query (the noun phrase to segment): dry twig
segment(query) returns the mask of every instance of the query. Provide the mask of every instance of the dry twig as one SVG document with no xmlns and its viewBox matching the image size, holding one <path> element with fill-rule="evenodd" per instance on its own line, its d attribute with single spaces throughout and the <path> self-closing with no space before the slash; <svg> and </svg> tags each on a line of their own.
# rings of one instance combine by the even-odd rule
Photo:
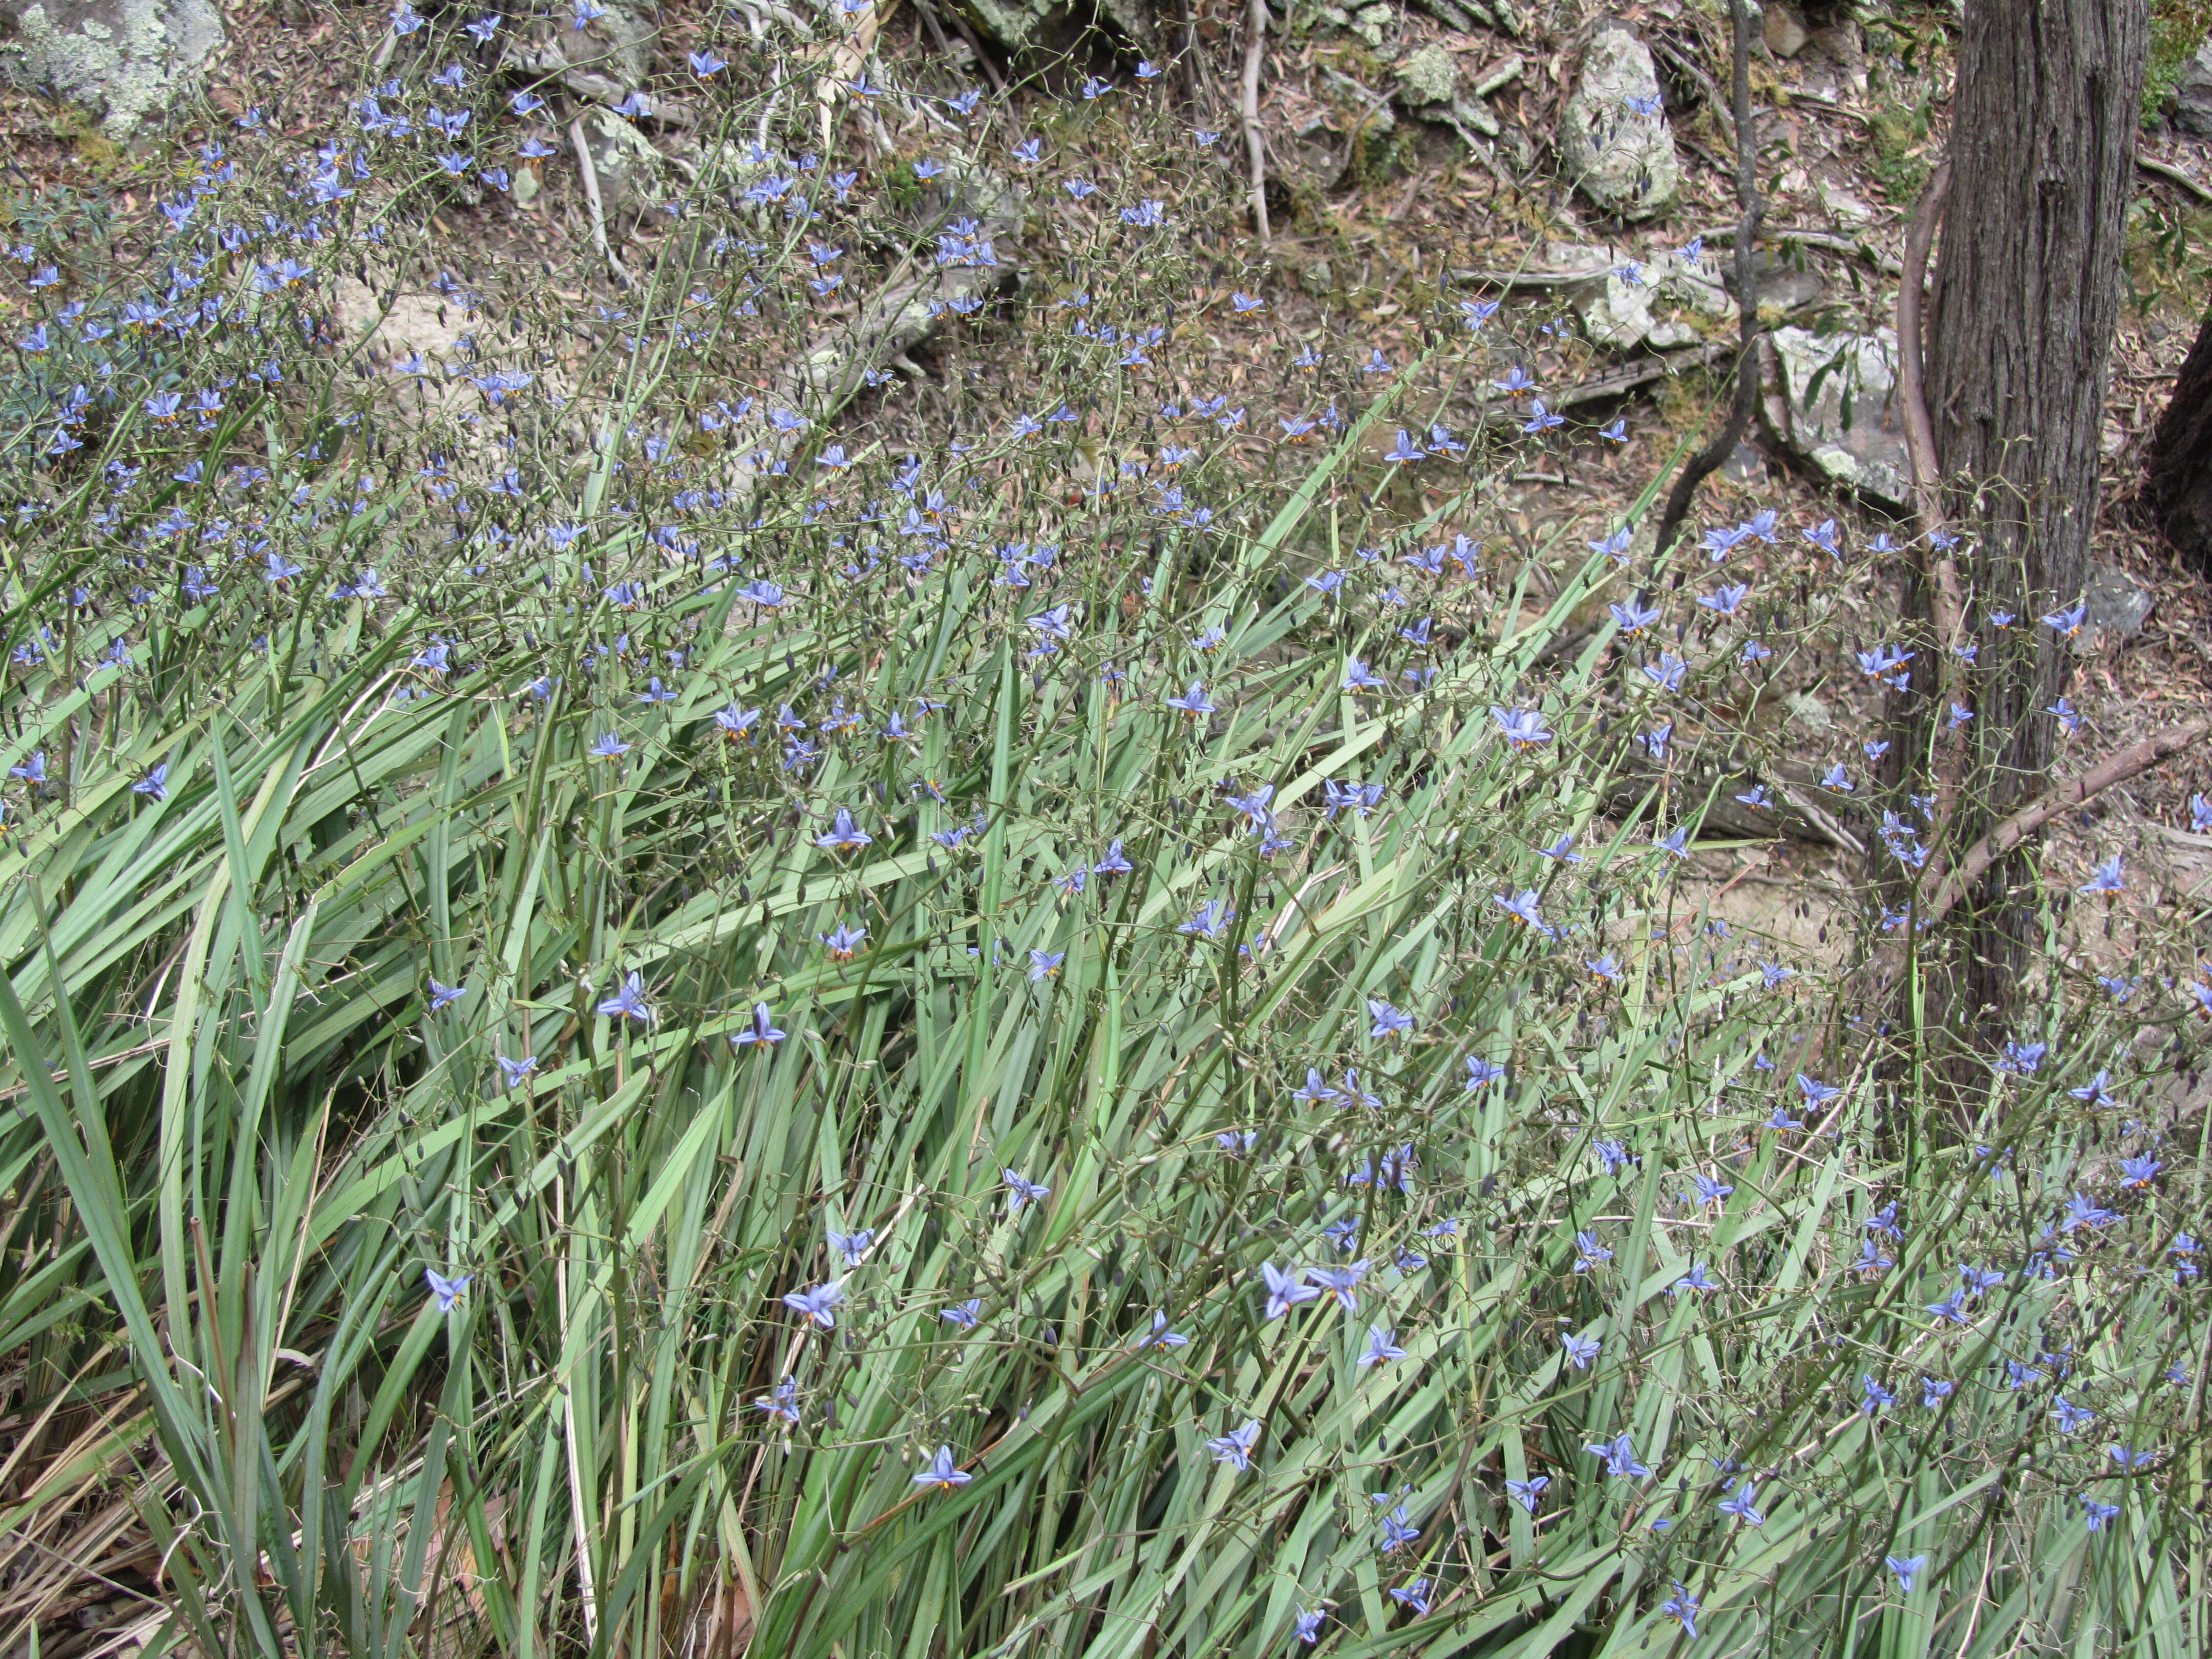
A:
<svg viewBox="0 0 2212 1659">
<path fill-rule="evenodd" d="M 633 278 L 612 248 L 607 233 L 605 211 L 597 173 L 585 136 L 580 118 L 570 122 L 568 131 L 589 211 L 594 246 L 626 289 L 635 284 Z"/>
<path fill-rule="evenodd" d="M 2060 813 L 2083 804 L 2102 792 L 2137 775 L 2212 733 L 2212 720 L 2198 718 L 2159 732 L 2054 787 L 1999 824 L 1968 850 L 1921 913 L 1925 923 L 1941 919 L 1990 868 Z"/>
<path fill-rule="evenodd" d="M 1734 32 L 1734 127 L 1737 143 L 1737 196 L 1742 216 L 1738 228 L 1735 256 L 1741 340 L 1735 395 L 1728 419 L 1711 443 L 1686 464 L 1668 497 L 1655 544 L 1662 552 L 1671 544 L 1703 480 L 1728 460 L 1748 426 L 1757 398 L 1759 380 L 1758 341 L 1759 331 L 1753 256 L 1764 210 L 1758 186 L 1756 131 L 1752 112 L 1749 79 L 1751 35 L 1748 10 L 1743 0 L 1729 0 Z"/>
<path fill-rule="evenodd" d="M 1241 92 L 1241 110 L 1249 163 L 1253 215 L 1257 234 L 1263 247 L 1270 240 L 1270 228 L 1265 198 L 1265 147 L 1259 117 L 1259 88 L 1267 20 L 1266 0 L 1249 0 L 1247 15 L 1247 40 Z"/>
</svg>

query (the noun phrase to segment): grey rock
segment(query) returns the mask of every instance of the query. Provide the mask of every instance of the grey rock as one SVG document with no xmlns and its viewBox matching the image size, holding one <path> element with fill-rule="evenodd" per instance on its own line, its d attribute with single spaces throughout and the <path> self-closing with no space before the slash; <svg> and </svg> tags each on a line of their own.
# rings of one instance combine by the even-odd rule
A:
<svg viewBox="0 0 2212 1659">
<path fill-rule="evenodd" d="M 1087 23 L 1076 9 L 1058 0 L 967 0 L 962 9 L 982 33 L 1009 51 L 1065 44 L 1079 37 Z M 1155 39 L 1150 10 L 1140 0 L 1101 0 L 1097 13 L 1127 38 L 1146 46 Z"/>
<path fill-rule="evenodd" d="M 1781 380 L 1769 405 L 1769 420 L 1782 442 L 1823 475 L 1887 507 L 1903 508 L 1910 495 L 1910 470 L 1896 389 L 1897 340 L 1893 329 L 1881 329 L 1871 334 L 1839 334 L 1823 338 L 1802 329 L 1785 326 L 1770 336 Z"/>
<path fill-rule="evenodd" d="M 1795 311 L 1818 301 L 1826 293 L 1825 283 L 1816 271 L 1779 261 L 1771 253 L 1762 252 L 1754 256 L 1754 283 L 1759 313 L 1767 316 Z M 1723 265 L 1723 281 L 1732 295 L 1735 287 L 1733 258 Z"/>
<path fill-rule="evenodd" d="M 0 73 L 20 84 L 52 89 L 100 116 L 103 134 L 113 141 L 128 143 L 150 118 L 158 118 L 198 88 L 208 59 L 225 43 L 222 17 L 215 0 L 0 0 L 0 17 L 14 24 L 15 39 L 0 47 Z"/>
<path fill-rule="evenodd" d="M 602 1 L 603 13 L 581 31 L 568 27 L 565 16 L 553 33 L 560 52 L 572 70 L 617 82 L 625 90 L 643 87 L 650 73 L 654 45 L 658 35 L 657 7 L 629 0 Z"/>
<path fill-rule="evenodd" d="M 2177 92 L 2177 104 L 2172 118 L 2175 126 L 2183 132 L 2197 137 L 2212 137 L 2212 37 L 2209 37 L 2185 68 Z"/>
<path fill-rule="evenodd" d="M 2118 567 L 2100 563 L 2091 568 L 2089 582 L 2085 597 L 2087 612 L 2085 629 L 2075 637 L 2080 648 L 2114 645 L 2133 637 L 2142 627 L 2155 604 L 2154 597 Z"/>
<path fill-rule="evenodd" d="M 1449 105 L 1458 89 L 1458 70 L 1454 58 L 1442 46 L 1432 44 L 1414 52 L 1396 65 L 1397 96 L 1401 104 L 1409 107 Z"/>
<path fill-rule="evenodd" d="M 1766 480 L 1765 458 L 1748 444 L 1739 442 L 1723 465 L 1723 472 L 1733 482 L 1747 485 L 1761 483 Z"/>
<path fill-rule="evenodd" d="M 1488 137 L 1498 138 L 1502 130 L 1496 118 L 1480 99 L 1459 97 L 1452 100 L 1449 106 L 1450 119 L 1457 125 Z"/>
<path fill-rule="evenodd" d="M 1779 58 L 1795 58 L 1810 41 L 1810 33 L 1802 21 L 1789 6 L 1777 0 L 1766 7 L 1762 33 L 1767 49 Z"/>
<path fill-rule="evenodd" d="M 1669 350 L 1703 340 L 1707 327 L 1732 326 L 1736 306 L 1719 285 L 1674 262 L 1638 267 L 1605 250 L 1553 245 L 1547 250 L 1547 269 L 1559 273 L 1588 272 L 1586 280 L 1563 282 L 1560 289 L 1594 343 L 1623 354 L 1644 348 Z"/>
<path fill-rule="evenodd" d="M 1479 99 L 1487 98 L 1502 90 L 1520 76 L 1524 68 L 1524 58 L 1516 52 L 1508 56 L 1482 75 L 1472 88 L 1472 95 Z"/>
<path fill-rule="evenodd" d="M 1448 27 L 1462 33 L 1471 32 L 1474 27 L 1497 27 L 1497 23 L 1484 0 L 1415 0 L 1415 3 Z"/>
<path fill-rule="evenodd" d="M 1600 32 L 1587 48 L 1577 83 L 1563 112 L 1559 133 L 1560 151 L 1566 174 L 1595 204 L 1630 220 L 1645 219 L 1664 211 L 1679 196 L 1682 172 L 1671 125 L 1656 103 L 1661 91 L 1651 55 L 1638 38 L 1624 27 L 1613 26 Z M 1655 112 L 1641 113 L 1631 106 L 1631 99 Z"/>
<path fill-rule="evenodd" d="M 603 209 L 611 234 L 618 228 L 625 233 L 656 203 L 667 161 L 634 125 L 610 109 L 592 109 L 583 113 L 578 120 L 596 177 Z"/>
</svg>

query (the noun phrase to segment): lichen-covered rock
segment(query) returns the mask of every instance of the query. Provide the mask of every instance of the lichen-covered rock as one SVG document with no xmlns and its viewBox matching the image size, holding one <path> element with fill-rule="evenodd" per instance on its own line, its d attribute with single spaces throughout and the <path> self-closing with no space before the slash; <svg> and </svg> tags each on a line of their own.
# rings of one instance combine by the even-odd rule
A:
<svg viewBox="0 0 2212 1659">
<path fill-rule="evenodd" d="M 607 76 L 628 90 L 643 87 L 648 78 L 658 33 L 657 6 L 632 0 L 626 3 L 605 3 L 604 0 L 599 13 L 580 31 L 564 15 L 554 33 L 560 50 L 570 67 L 580 72 Z"/>
<path fill-rule="evenodd" d="M 2177 90 L 2177 102 L 2172 118 L 2177 129 L 2196 137 L 2212 137 L 2212 38 L 2209 38 L 2185 67 Z"/>
<path fill-rule="evenodd" d="M 611 110 L 596 109 L 583 112 L 579 121 L 610 228 L 627 230 L 656 203 L 667 165 L 665 158 L 633 124 Z"/>
<path fill-rule="evenodd" d="M 1458 69 L 1449 52 L 1433 43 L 1409 55 L 1396 66 L 1399 102 L 1411 107 L 1445 105 L 1451 101 L 1458 88 Z"/>
<path fill-rule="evenodd" d="M 2080 653 L 2123 643 L 2140 632 L 2156 603 L 2154 595 L 2118 567 L 2101 562 L 2091 567 L 2089 582 L 2084 596 L 2087 608 L 2087 625 L 2075 637 L 2075 649 Z"/>
<path fill-rule="evenodd" d="M 1781 379 L 1769 416 L 1784 441 L 1824 475 L 1885 506 L 1900 508 L 1909 501 L 1911 473 L 1896 387 L 1898 339 L 1893 330 L 1881 329 L 1869 334 L 1840 334 L 1824 338 L 1802 329 L 1784 327 L 1771 336 Z"/>
<path fill-rule="evenodd" d="M 1088 8 L 1078 9 L 1061 0 L 962 0 L 960 7 L 982 34 L 1009 51 L 1073 44 L 1088 28 Z M 1139 0 L 1100 0 L 1096 13 L 1127 38 L 1144 46 L 1155 39 L 1150 9 Z"/>
<path fill-rule="evenodd" d="M 207 61 L 225 41 L 221 14 L 214 0 L 0 0 L 0 17 L 14 23 L 15 38 L 0 47 L 0 72 L 21 83 L 51 89 L 100 116 L 103 133 L 115 142 L 128 142 L 149 120 L 166 114 L 176 100 L 197 89 Z"/>
<path fill-rule="evenodd" d="M 1601 30 L 1585 52 L 1578 82 L 1563 112 L 1559 132 L 1560 155 L 1568 177 L 1595 204 L 1628 219 L 1648 219 L 1672 205 L 1680 191 L 1681 168 L 1671 126 L 1665 116 L 1655 65 L 1648 48 L 1624 26 Z"/>
</svg>

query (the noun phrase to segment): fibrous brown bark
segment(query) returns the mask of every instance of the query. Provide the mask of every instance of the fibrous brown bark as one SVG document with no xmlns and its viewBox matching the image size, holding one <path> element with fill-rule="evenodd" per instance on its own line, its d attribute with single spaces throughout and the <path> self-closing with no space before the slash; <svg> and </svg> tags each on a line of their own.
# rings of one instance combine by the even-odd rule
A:
<svg viewBox="0 0 2212 1659">
<path fill-rule="evenodd" d="M 2075 603 L 2082 589 L 2095 508 L 2107 358 L 2122 298 L 2121 256 L 2148 40 L 2148 0 L 1967 0 L 1952 122 L 1952 174 L 1927 345 L 1929 411 L 1963 571 L 1975 605 L 1966 629 L 1978 658 L 1966 681 L 1974 709 L 1952 844 L 1971 843 L 2045 787 L 2057 725 L 2048 710 L 2065 688 L 2067 646 L 2039 617 Z M 1969 899 L 1968 957 L 1952 989 L 1953 1030 L 1994 1042 L 2033 947 L 2031 908 L 2008 896 L 2033 874 L 2018 855 L 1993 866 Z"/>
<path fill-rule="evenodd" d="M 2199 573 L 2212 577 L 2212 313 L 2209 313 L 2178 378 L 2172 398 L 2155 430 L 2148 461 L 2148 479 L 2152 503 L 2161 529 L 2170 542 Z"/>
</svg>

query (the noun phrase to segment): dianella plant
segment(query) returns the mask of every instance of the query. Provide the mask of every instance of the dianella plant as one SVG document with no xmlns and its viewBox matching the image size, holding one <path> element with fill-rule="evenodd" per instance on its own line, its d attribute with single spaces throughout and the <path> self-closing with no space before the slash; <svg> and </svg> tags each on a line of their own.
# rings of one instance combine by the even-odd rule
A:
<svg viewBox="0 0 2212 1659">
<path fill-rule="evenodd" d="M 1005 99 L 896 79 L 855 40 L 850 5 L 805 21 L 727 20 L 666 88 L 694 137 L 635 234 L 552 278 L 521 255 L 459 267 L 434 228 L 569 161 L 580 124 L 516 40 L 572 21 L 407 9 L 329 132 L 278 136 L 248 115 L 179 160 L 141 240 L 62 225 L 18 251 L 27 313 L 1 404 L 9 665 L 1 878 L 0 1539 L 11 1651 L 111 1598 L 116 1645 L 220 1655 L 1083 1655 L 2203 1652 L 2203 1133 L 2164 1085 L 2206 1018 L 2185 942 L 2145 938 L 2131 978 L 2056 963 L 1969 1121 L 1922 1100 L 1852 972 L 1899 917 L 1816 962 L 1720 919 L 1694 855 L 1715 800 L 1761 796 L 1762 699 L 1793 657 L 1848 638 L 1874 550 L 1766 516 L 1661 555 L 1624 523 L 1532 522 L 1507 486 L 1621 435 L 1561 404 L 1546 319 L 1449 289 L 1386 339 L 1355 316 L 1290 340 L 1236 245 L 1236 163 L 1149 70 Z M 1305 402 L 1264 408 L 1238 388 L 1260 357 L 1296 363 Z M 401 308 L 448 313 L 442 352 L 390 344 Z"/>
</svg>

